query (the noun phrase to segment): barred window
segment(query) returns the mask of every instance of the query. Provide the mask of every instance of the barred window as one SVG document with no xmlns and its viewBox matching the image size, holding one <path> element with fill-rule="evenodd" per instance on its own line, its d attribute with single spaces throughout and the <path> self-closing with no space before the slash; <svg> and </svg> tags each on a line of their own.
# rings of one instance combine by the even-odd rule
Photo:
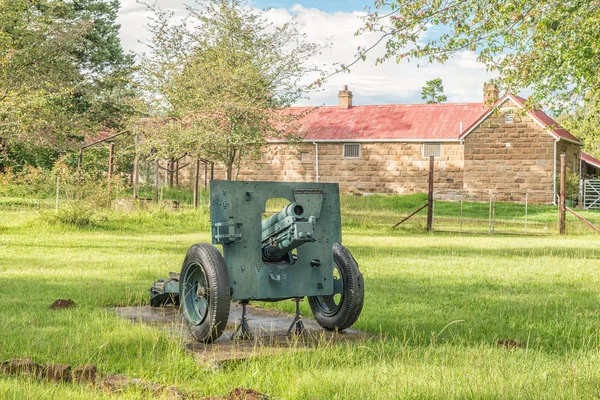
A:
<svg viewBox="0 0 600 400">
<path fill-rule="evenodd" d="M 360 158 L 361 150 L 360 143 L 355 143 L 357 144 L 351 143 L 353 144 L 344 144 L 343 147 L 343 158 L 350 158 L 355 159 Z"/>
<path fill-rule="evenodd" d="M 514 122 L 514 115 L 511 113 L 508 113 L 504 114 L 504 120 L 505 124 L 513 124 Z"/>
<path fill-rule="evenodd" d="M 423 143 L 423 157 L 424 157 L 428 158 L 432 156 L 435 157 L 441 157 L 441 153 L 442 145 L 441 143 Z"/>
</svg>

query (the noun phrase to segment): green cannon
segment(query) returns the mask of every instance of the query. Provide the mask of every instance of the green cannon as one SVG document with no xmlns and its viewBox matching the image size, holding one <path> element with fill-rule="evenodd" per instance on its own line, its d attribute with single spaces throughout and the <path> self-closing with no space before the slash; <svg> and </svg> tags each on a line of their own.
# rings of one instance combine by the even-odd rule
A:
<svg viewBox="0 0 600 400">
<path fill-rule="evenodd" d="M 338 184 L 329 183 L 292 183 L 225 181 L 212 181 L 210 187 L 210 213 L 212 229 L 212 244 L 199 243 L 189 247 L 179 277 L 178 298 L 170 297 L 172 301 L 180 303 L 183 316 L 196 340 L 204 342 L 214 341 L 221 336 L 227 323 L 231 300 L 239 301 L 243 305 L 242 317 L 236 333 L 244 337 L 251 337 L 245 310 L 250 301 L 276 301 L 291 299 L 296 300 L 296 315 L 288 333 L 295 327 L 298 334 L 303 330 L 298 301 L 306 296 L 317 323 L 327 330 L 344 330 L 356 322 L 362 309 L 364 294 L 363 280 L 356 262 L 348 250 L 341 245 L 341 222 Z M 281 211 L 263 220 L 267 200 L 275 198 L 288 202 Z M 164 287 L 173 288 L 173 282 L 163 282 Z M 214 245 L 222 245 L 222 255 Z"/>
<path fill-rule="evenodd" d="M 316 220 L 313 216 L 306 218 L 304 211 L 304 207 L 298 203 L 291 203 L 284 207 L 282 211 L 270 217 L 262 222 L 262 249 L 263 261 L 268 262 L 280 262 L 284 260 L 289 263 L 293 260 L 289 253 L 294 249 L 307 242 L 314 242 L 314 224 Z"/>
</svg>

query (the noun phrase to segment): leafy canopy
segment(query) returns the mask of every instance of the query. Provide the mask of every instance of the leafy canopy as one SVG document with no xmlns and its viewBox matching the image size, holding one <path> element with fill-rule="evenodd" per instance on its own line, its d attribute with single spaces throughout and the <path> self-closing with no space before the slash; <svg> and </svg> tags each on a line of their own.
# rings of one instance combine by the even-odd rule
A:
<svg viewBox="0 0 600 400">
<path fill-rule="evenodd" d="M 425 100 L 427 104 L 435 104 L 447 101 L 447 97 L 444 95 L 444 91 L 443 84 L 441 78 L 437 78 L 432 80 L 427 81 L 421 92 L 421 96 L 422 100 Z"/>
<path fill-rule="evenodd" d="M 281 107 L 289 106 L 309 90 L 302 82 L 306 75 L 318 69 L 308 62 L 322 47 L 307 42 L 295 20 L 276 27 L 268 23 L 262 13 L 257 13 L 238 0 L 218 0 L 207 2 L 201 9 L 188 8 L 188 17 L 178 24 L 171 24 L 172 13 L 162 11 L 154 5 L 148 5 L 154 13 L 151 29 L 153 36 L 151 51 L 142 58 L 142 85 L 152 122 L 146 121 L 144 126 L 146 151 L 158 157 L 172 157 L 186 153 L 223 163 L 229 180 L 234 177 L 234 168 L 246 156 L 256 154 L 267 138 L 290 140 L 294 124 L 299 116 L 281 112 Z"/>
<path fill-rule="evenodd" d="M 596 158 L 600 158 L 600 108 L 598 102 L 584 102 L 579 104 L 569 113 L 565 113 L 559 116 L 558 123 L 582 141 L 584 145 L 583 150 Z"/>
<path fill-rule="evenodd" d="M 8 164 L 22 164 L 51 165 L 58 155 L 72 149 L 83 140 L 85 135 L 102 129 L 119 127 L 124 115 L 130 112 L 126 99 L 132 96 L 129 77 L 133 63 L 132 57 L 124 54 L 118 38 L 118 26 L 115 22 L 119 5 L 117 1 L 88 0 L 70 1 L 44 0 L 5 0 L 0 3 L 0 147 L 1 153 L 0 168 Z"/>
<path fill-rule="evenodd" d="M 498 82 L 501 88 L 513 91 L 530 87 L 533 91 L 532 100 L 539 102 L 543 100 L 574 104 L 582 98 L 600 99 L 600 30 L 597 25 L 600 20 L 600 0 L 536 0 L 463 0 L 376 0 L 366 17 L 363 31 L 381 32 L 380 42 L 385 43 L 385 53 L 377 62 L 392 58 L 398 61 L 414 59 L 443 63 L 458 52 L 473 51 L 478 52 L 478 60 L 486 65 L 488 70 L 500 72 Z M 361 49 L 358 56 L 364 58 L 370 49 Z"/>
</svg>

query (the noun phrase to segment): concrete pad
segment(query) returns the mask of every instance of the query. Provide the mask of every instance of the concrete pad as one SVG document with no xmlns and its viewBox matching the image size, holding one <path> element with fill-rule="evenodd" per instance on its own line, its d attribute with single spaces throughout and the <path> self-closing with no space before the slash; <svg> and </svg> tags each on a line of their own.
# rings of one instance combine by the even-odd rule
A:
<svg viewBox="0 0 600 400">
<path fill-rule="evenodd" d="M 253 340 L 231 338 L 241 318 L 242 306 L 232 302 L 227 326 L 224 333 L 215 343 L 209 344 L 199 343 L 193 339 L 177 307 L 118 307 L 113 309 L 119 316 L 135 321 L 164 328 L 170 334 L 182 339 L 187 351 L 191 352 L 199 361 L 215 364 L 245 359 L 257 356 L 273 355 L 281 352 L 300 351 L 324 345 L 328 345 L 348 341 L 367 340 L 371 335 L 353 328 L 349 328 L 341 332 L 334 332 L 323 330 L 313 318 L 303 317 L 305 329 L 305 335 L 296 335 L 294 329 L 290 335 L 286 335 L 295 315 L 279 311 L 252 306 L 247 306 L 247 319 L 253 336 Z"/>
</svg>

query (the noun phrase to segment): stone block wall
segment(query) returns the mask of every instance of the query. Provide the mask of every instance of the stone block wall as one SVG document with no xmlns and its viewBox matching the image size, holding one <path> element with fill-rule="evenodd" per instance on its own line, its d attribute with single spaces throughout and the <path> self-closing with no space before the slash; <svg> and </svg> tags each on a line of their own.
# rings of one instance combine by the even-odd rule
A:
<svg viewBox="0 0 600 400">
<path fill-rule="evenodd" d="M 557 158 L 556 162 L 557 166 L 557 175 L 560 171 L 560 158 L 561 154 L 565 154 L 566 158 L 566 166 L 568 171 L 579 173 L 579 169 L 580 147 L 570 142 L 562 140 L 557 143 Z"/>
<path fill-rule="evenodd" d="M 394 194 L 426 192 L 430 159 L 423 157 L 422 143 L 409 143 L 388 142 L 384 143 L 361 143 L 361 153 L 358 159 L 343 158 L 343 143 L 318 143 L 319 167 L 319 182 L 338 182 L 343 193 L 379 193 Z M 261 159 L 246 161 L 240 170 L 239 180 L 274 181 L 316 181 L 316 145 L 305 143 L 293 145 L 273 143 L 262 149 Z M 442 143 L 441 157 L 435 159 L 435 189 L 461 189 L 463 184 L 463 158 L 461 144 L 457 143 Z M 215 179 L 221 178 L 222 172 L 215 173 Z"/>
<path fill-rule="evenodd" d="M 531 202 L 553 202 L 554 150 L 554 138 L 531 118 L 524 114 L 509 100 L 498 112 L 491 115 L 463 139 L 463 143 L 455 142 L 442 143 L 441 157 L 435 158 L 434 187 L 436 191 L 451 190 L 464 190 L 489 198 L 490 192 L 498 192 L 497 196 L 522 197 L 527 192 Z M 339 182 L 342 193 L 362 193 L 403 194 L 427 191 L 429 159 L 423 156 L 423 142 L 378 142 L 360 143 L 360 158 L 352 159 L 343 157 L 344 142 L 320 142 L 318 146 L 319 182 Z M 271 143 L 261 148 L 261 157 L 245 160 L 236 179 L 243 180 L 296 182 L 301 181 L 316 181 L 316 146 L 312 143 Z M 567 167 L 578 172 L 579 160 L 579 146 L 560 139 L 556 149 L 556 173 L 560 171 L 560 155 L 563 151 L 567 157 Z M 225 179 L 223 168 L 215 165 L 214 179 Z M 200 186 L 205 182 L 205 168 L 200 166 Z M 504 117 L 507 112 L 513 114 L 513 122 L 507 124 Z M 188 179 L 194 179 L 192 171 Z M 210 167 L 207 171 L 210 181 Z"/>
<path fill-rule="evenodd" d="M 469 134 L 464 140 L 464 189 L 473 191 L 482 190 L 489 190 L 500 192 L 524 193 L 525 192 L 536 193 L 535 202 L 551 202 L 553 194 L 554 160 L 554 137 L 542 128 L 530 117 L 520 114 L 515 105 L 509 102 L 497 112 L 491 115 Z M 559 141 L 557 145 L 557 155 L 563 148 L 570 153 L 579 149 L 575 144 Z M 513 113 L 513 123 L 505 123 L 505 113 Z"/>
</svg>

